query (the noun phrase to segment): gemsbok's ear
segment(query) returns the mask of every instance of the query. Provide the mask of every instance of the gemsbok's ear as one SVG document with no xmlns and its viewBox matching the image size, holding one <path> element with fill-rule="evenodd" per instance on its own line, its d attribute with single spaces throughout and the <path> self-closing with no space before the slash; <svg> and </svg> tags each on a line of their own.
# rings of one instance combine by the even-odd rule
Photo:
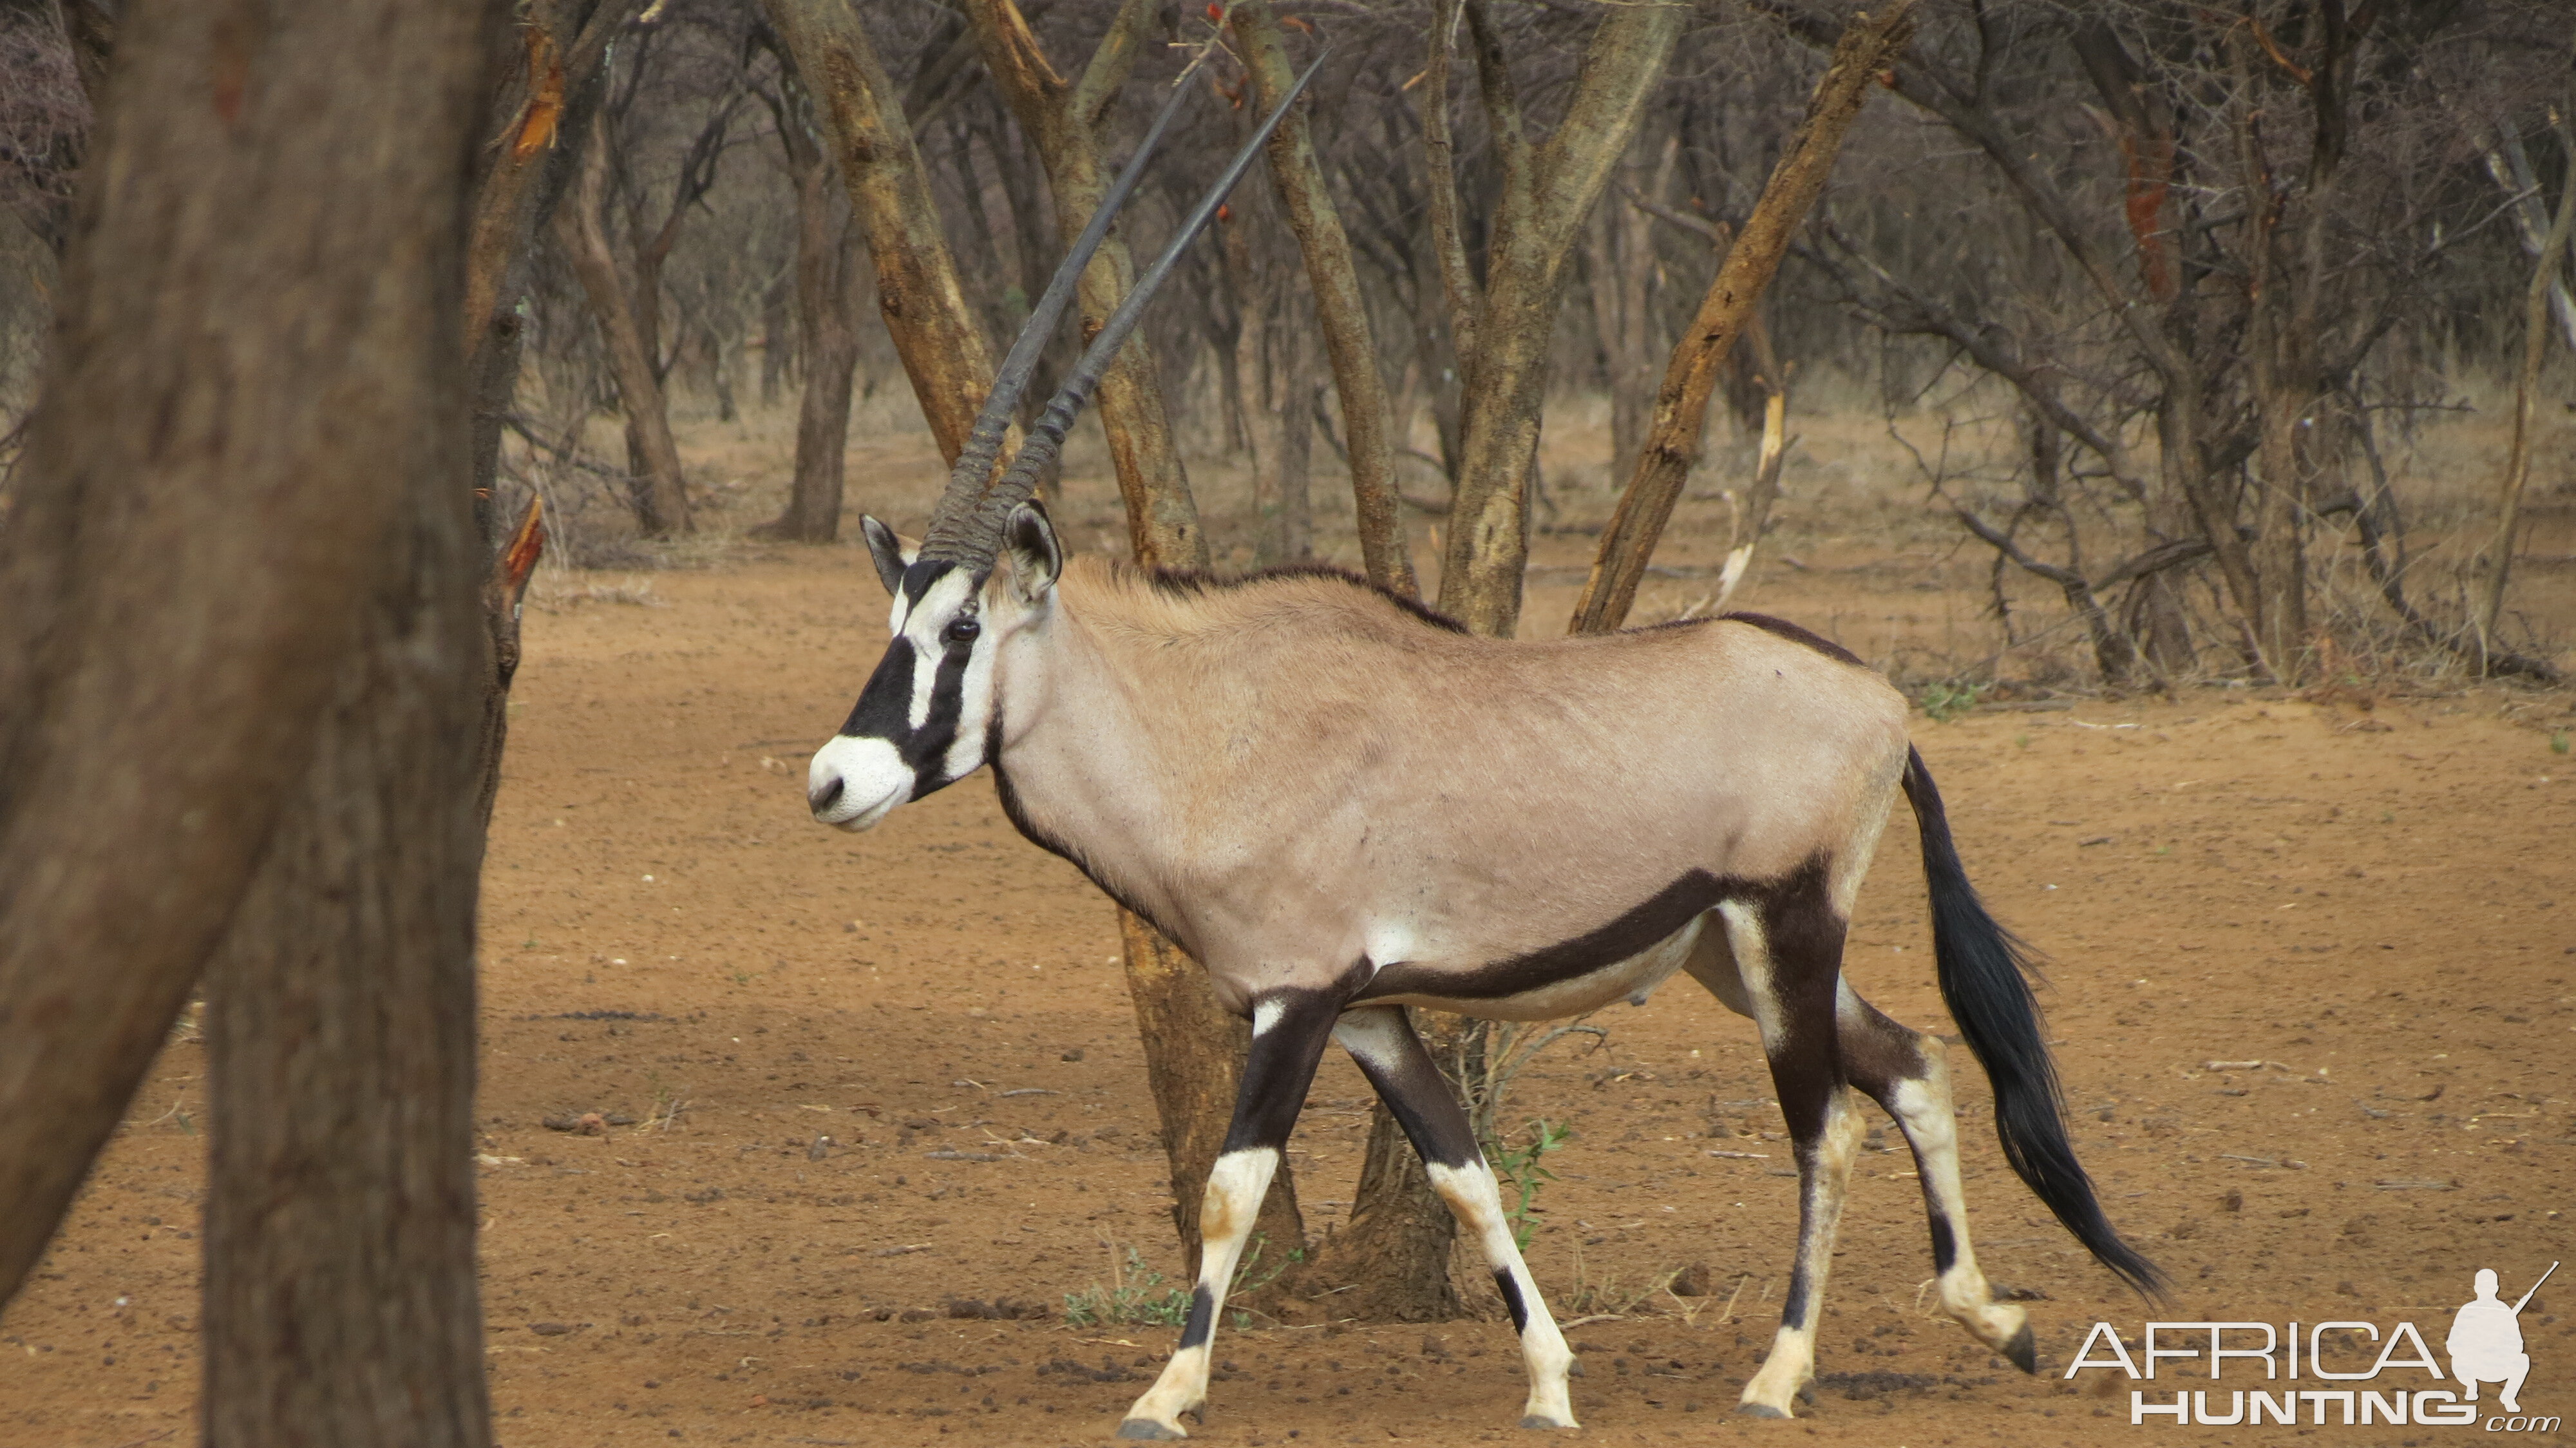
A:
<svg viewBox="0 0 2576 1448">
<path fill-rule="evenodd" d="M 898 594 L 905 571 L 918 555 L 919 541 L 900 537 L 888 526 L 872 516 L 863 516 L 861 520 L 862 531 L 878 575 L 890 595 Z"/>
<path fill-rule="evenodd" d="M 1032 500 L 1015 506 L 1004 524 L 1005 547 L 1012 565 L 1012 585 L 1022 599 L 1034 603 L 1053 587 L 1062 569 L 1062 549 L 1042 506 Z"/>
</svg>

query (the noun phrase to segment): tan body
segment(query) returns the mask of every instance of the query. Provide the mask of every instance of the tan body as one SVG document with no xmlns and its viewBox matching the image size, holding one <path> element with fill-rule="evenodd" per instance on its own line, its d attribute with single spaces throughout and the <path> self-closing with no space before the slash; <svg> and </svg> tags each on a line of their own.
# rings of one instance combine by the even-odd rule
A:
<svg viewBox="0 0 2576 1448">
<path fill-rule="evenodd" d="M 1191 597 L 1165 594 L 1116 564 L 1070 559 L 1049 615 L 1003 643 L 994 675 L 1005 771 L 1023 828 L 1074 848 L 1104 886 L 1156 920 L 1206 965 L 1230 1008 L 1278 987 L 1328 988 L 1357 962 L 1458 975 L 1550 947 L 1618 918 L 1693 870 L 1745 882 L 1778 880 L 1819 855 L 1833 860 L 1837 902 L 1846 908 L 1906 760 L 1905 701 L 1883 678 L 1737 620 L 1539 643 L 1499 642 L 1431 628 L 1385 598 L 1332 577 L 1288 577 Z M 1647 986 L 1682 962 L 1661 951 L 1536 991 L 1497 997 L 1425 989 L 1363 996 L 1508 1019 L 1578 1014 Z"/>
</svg>

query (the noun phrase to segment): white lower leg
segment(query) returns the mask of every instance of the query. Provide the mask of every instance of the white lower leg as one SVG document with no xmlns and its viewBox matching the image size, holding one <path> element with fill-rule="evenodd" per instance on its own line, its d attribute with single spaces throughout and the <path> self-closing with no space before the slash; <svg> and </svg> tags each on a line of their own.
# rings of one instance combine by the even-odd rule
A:
<svg viewBox="0 0 2576 1448">
<path fill-rule="evenodd" d="M 1946 1242 L 1946 1260 L 1936 1260 L 1938 1292 L 1943 1309 L 1982 1343 L 2027 1367 L 2032 1352 L 2025 1310 L 2015 1304 L 1997 1304 L 1977 1262 L 1970 1237 L 1958 1162 L 1956 1125 L 1939 1041 L 1924 1037 L 1923 1050 L 1931 1065 L 1930 1075 L 1920 1080 L 1899 1082 L 1891 1094 L 1900 1126 L 1914 1151 L 1939 1258 Z"/>
<path fill-rule="evenodd" d="M 1847 1089 L 1836 1089 L 1831 1098 L 1824 1130 L 1817 1144 L 1811 1180 L 1803 1183 L 1809 1198 L 1802 1206 L 1802 1226 L 1790 1293 L 1771 1351 L 1741 1394 L 1739 1410 L 1761 1416 L 1791 1417 L 1793 1400 L 1813 1377 L 1815 1338 L 1830 1269 L 1836 1226 L 1864 1129 Z"/>
<path fill-rule="evenodd" d="M 1474 1235 L 1512 1313 L 1523 1351 L 1530 1384 L 1521 1425 L 1526 1428 L 1571 1428 L 1579 1426 L 1571 1408 L 1567 1377 L 1573 1358 L 1523 1258 L 1501 1205 L 1497 1180 L 1486 1162 L 1479 1160 L 1462 1168 L 1433 1163 L 1426 1168 L 1430 1181 L 1457 1218 Z"/>
<path fill-rule="evenodd" d="M 1210 1372 L 1213 1337 L 1225 1296 L 1280 1157 L 1276 1149 L 1261 1146 L 1221 1154 L 1210 1171 L 1201 1211 L 1202 1259 L 1189 1315 L 1174 1353 L 1152 1387 L 1133 1403 L 1117 1434 L 1123 1438 L 1163 1439 L 1186 1437 L 1177 1419 L 1204 1403 Z"/>
</svg>

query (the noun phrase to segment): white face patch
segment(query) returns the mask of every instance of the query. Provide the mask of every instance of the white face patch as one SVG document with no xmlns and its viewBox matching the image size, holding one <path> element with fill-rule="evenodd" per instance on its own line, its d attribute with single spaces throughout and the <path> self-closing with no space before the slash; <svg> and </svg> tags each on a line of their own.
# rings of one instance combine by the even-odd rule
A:
<svg viewBox="0 0 2576 1448">
<path fill-rule="evenodd" d="M 987 732 L 993 705 L 993 676 L 999 640 L 990 630 L 976 640 L 960 682 L 958 729 L 941 763 L 944 776 L 951 779 L 961 778 L 983 765 Z"/>
<path fill-rule="evenodd" d="M 891 740 L 837 735 L 818 750 L 809 766 L 809 799 L 819 798 L 838 780 L 840 791 L 829 805 L 813 811 L 819 822 L 854 832 L 868 829 L 910 797 L 914 777 Z"/>
<path fill-rule="evenodd" d="M 948 648 L 941 636 L 948 623 L 972 600 L 973 579 L 961 569 L 953 569 L 939 577 L 924 594 L 918 606 L 907 610 L 896 632 L 912 643 L 915 662 L 912 693 L 907 714 L 908 727 L 917 731 L 928 721 L 935 696 L 938 674 Z M 971 730 L 980 733 L 982 719 L 971 709 L 960 713 L 960 736 Z"/>
</svg>

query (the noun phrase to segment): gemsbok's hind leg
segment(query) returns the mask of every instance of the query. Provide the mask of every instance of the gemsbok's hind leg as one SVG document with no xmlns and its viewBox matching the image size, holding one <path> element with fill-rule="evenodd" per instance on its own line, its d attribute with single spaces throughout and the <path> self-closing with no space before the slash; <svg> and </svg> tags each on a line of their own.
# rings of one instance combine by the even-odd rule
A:
<svg viewBox="0 0 2576 1448">
<path fill-rule="evenodd" d="M 1814 1346 L 1840 1212 L 1864 1128 L 1842 1072 L 1833 1013 L 1845 923 L 1827 898 L 1821 870 L 1793 880 L 1765 904 L 1737 901 L 1717 906 L 1744 994 L 1761 1038 L 1800 1169 L 1800 1222 L 1794 1266 L 1771 1352 L 1742 1392 L 1739 1411 L 1754 1417 L 1786 1418 L 1814 1376 Z"/>
<path fill-rule="evenodd" d="M 1224 1299 L 1339 1012 L 1339 1000 L 1311 992 L 1281 993 L 1255 1001 L 1253 1034 L 1226 1143 L 1210 1170 L 1201 1210 L 1201 1264 L 1189 1311 L 1175 1350 L 1153 1386 L 1135 1401 L 1116 1433 L 1119 1438 L 1156 1440 L 1186 1438 L 1178 1417 L 1203 1405 L 1209 1381 L 1212 1341 Z"/>
<path fill-rule="evenodd" d="M 1462 1225 L 1476 1238 L 1507 1306 L 1523 1349 L 1530 1387 L 1520 1425 L 1525 1428 L 1577 1428 L 1566 1382 L 1572 1357 L 1521 1254 L 1501 1202 L 1496 1177 L 1484 1159 L 1468 1119 L 1399 1006 L 1370 1006 L 1346 1012 L 1333 1031 L 1392 1111 L 1425 1164 L 1430 1181 Z"/>
<path fill-rule="evenodd" d="M 1894 1117 L 1913 1151 L 1927 1212 L 1938 1289 L 1944 1310 L 1984 1344 L 2027 1373 L 2035 1372 L 2035 1346 L 2026 1311 L 2015 1304 L 1996 1304 L 1971 1247 L 1959 1167 L 1955 1119 L 1942 1043 L 1935 1037 L 1918 1034 L 1878 1011 L 1846 986 L 1840 992 L 1837 1013 L 1843 1067 L 1851 1083 L 1880 1103 Z"/>
</svg>

